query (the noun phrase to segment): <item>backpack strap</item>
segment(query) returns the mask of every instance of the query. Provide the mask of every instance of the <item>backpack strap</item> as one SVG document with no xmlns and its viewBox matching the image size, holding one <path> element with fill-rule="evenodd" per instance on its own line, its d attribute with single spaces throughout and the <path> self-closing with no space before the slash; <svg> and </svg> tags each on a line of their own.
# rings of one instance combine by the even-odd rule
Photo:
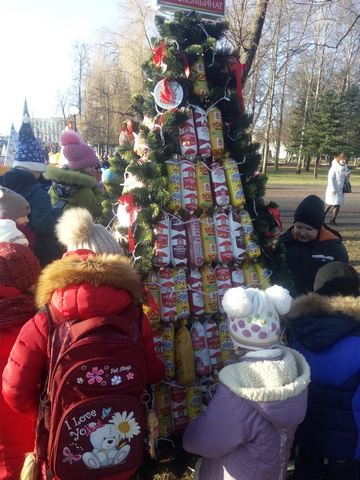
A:
<svg viewBox="0 0 360 480">
<path fill-rule="evenodd" d="M 44 371 L 44 375 L 41 381 L 41 391 L 40 395 L 36 428 L 36 436 L 34 452 L 34 470 L 33 470 L 34 480 L 42 480 L 42 464 L 46 462 L 47 454 L 47 448 L 49 433 L 48 427 L 49 423 L 49 406 L 47 394 L 47 389 L 49 377 L 49 372 Z M 51 339 L 53 331 L 53 322 L 50 310 L 47 305 L 38 310 L 37 314 L 46 313 L 49 325 L 48 346 L 48 351 L 51 352 Z"/>
<path fill-rule="evenodd" d="M 54 331 L 54 324 L 50 306 L 49 304 L 46 304 L 44 308 L 46 312 L 48 321 L 49 332 L 48 335 L 48 351 L 50 352 L 50 356 L 52 352 L 52 339 Z"/>
</svg>

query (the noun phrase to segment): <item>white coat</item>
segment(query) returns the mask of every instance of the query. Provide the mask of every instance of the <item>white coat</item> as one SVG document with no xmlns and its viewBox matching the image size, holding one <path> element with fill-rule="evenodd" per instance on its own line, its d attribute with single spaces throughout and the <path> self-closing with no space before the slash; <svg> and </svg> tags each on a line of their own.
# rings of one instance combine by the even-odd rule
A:
<svg viewBox="0 0 360 480">
<path fill-rule="evenodd" d="M 325 204 L 330 205 L 344 205 L 344 195 L 342 191 L 344 183 L 346 173 L 348 172 L 348 168 L 346 164 L 342 165 L 334 159 L 331 167 L 328 174 L 328 182 L 326 191 L 325 196 Z M 332 193 L 335 192 L 335 194 Z"/>
</svg>

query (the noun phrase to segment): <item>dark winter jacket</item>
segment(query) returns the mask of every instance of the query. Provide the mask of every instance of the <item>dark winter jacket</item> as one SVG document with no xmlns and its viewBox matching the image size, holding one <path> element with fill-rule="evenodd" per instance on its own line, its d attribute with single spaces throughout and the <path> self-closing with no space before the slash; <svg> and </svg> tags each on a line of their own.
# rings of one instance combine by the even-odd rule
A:
<svg viewBox="0 0 360 480">
<path fill-rule="evenodd" d="M 311 377 L 307 414 L 303 423 L 299 428 L 299 439 L 311 449 L 314 453 L 327 458 L 350 459 L 360 459 L 360 437 L 359 433 L 360 413 L 360 297 L 327 297 L 312 293 L 296 298 L 288 315 L 290 345 L 302 353 L 310 365 Z"/>
<path fill-rule="evenodd" d="M 21 169 L 13 168 L 0 177 L 0 184 L 16 192 L 24 197 L 30 205 L 31 211 L 28 217 L 30 226 L 36 235 L 36 239 L 34 247 L 34 253 L 39 259 L 42 266 L 44 266 L 56 259 L 61 258 L 62 252 L 54 234 L 54 228 L 61 211 L 55 211 L 52 207 L 49 195 L 46 191 L 42 189 L 40 184 L 32 173 Z"/>
<path fill-rule="evenodd" d="M 295 239 L 292 227 L 282 234 L 279 238 L 278 243 L 284 245 L 285 249 L 286 263 L 294 282 L 297 295 L 313 291 L 314 279 L 319 268 L 328 263 L 334 261 L 340 261 L 348 264 L 348 255 L 345 247 L 342 242 L 342 238 L 340 233 L 323 225 L 317 239 L 309 242 L 301 242 Z"/>
<path fill-rule="evenodd" d="M 304 419 L 307 402 L 307 387 L 310 377 L 309 367 L 302 355 L 291 349 L 282 347 L 271 351 L 278 357 L 263 359 L 249 354 L 236 364 L 227 366 L 221 370 L 219 377 L 220 383 L 205 412 L 190 423 L 185 432 L 183 442 L 185 450 L 203 456 L 201 467 L 199 471 L 199 480 L 277 480 L 285 478 L 289 455 L 297 425 Z"/>
<path fill-rule="evenodd" d="M 52 181 L 52 185 L 49 190 L 52 206 L 60 199 L 64 199 L 68 202 L 62 211 L 72 207 L 82 207 L 87 209 L 95 218 L 100 216 L 102 211 L 101 201 L 103 194 L 103 190 L 94 177 L 79 171 L 71 170 L 66 167 L 60 168 L 52 165 L 48 165 L 43 177 Z"/>
</svg>

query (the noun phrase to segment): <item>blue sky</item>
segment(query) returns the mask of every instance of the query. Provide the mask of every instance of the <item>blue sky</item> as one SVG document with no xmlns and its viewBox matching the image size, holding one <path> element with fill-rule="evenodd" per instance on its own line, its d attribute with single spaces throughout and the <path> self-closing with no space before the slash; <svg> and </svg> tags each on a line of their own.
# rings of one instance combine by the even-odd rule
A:
<svg viewBox="0 0 360 480">
<path fill-rule="evenodd" d="M 71 84 L 72 70 L 71 52 L 74 41 L 78 40 L 90 43 L 95 41 L 97 32 L 103 26 L 110 25 L 120 12 L 117 0 L 0 0 L 0 43 L 1 47 L 0 100 L 0 134 L 8 135 L 12 121 L 16 129 L 20 128 L 24 101 L 26 97 L 31 115 L 38 117 L 56 116 L 56 90 L 65 90 Z"/>
</svg>

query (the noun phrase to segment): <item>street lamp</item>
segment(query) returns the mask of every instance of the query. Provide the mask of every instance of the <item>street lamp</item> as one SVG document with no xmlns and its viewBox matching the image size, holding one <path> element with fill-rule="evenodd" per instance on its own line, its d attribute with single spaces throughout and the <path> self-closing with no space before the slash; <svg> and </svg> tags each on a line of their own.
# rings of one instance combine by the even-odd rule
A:
<svg viewBox="0 0 360 480">
<path fill-rule="evenodd" d="M 72 115 L 74 119 L 74 129 L 75 133 L 77 131 L 76 126 L 76 116 L 78 115 L 79 111 L 78 107 L 74 106 L 72 106 L 69 108 L 69 112 L 71 116 Z"/>
</svg>

